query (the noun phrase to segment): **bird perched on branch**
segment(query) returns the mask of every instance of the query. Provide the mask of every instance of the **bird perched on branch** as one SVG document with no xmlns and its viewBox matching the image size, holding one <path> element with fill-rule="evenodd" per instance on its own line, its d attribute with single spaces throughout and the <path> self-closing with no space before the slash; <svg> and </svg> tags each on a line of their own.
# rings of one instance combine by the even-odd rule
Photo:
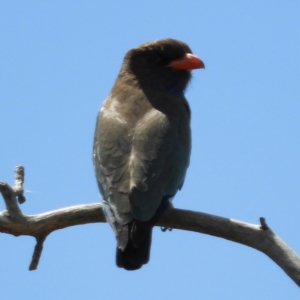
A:
<svg viewBox="0 0 300 300">
<path fill-rule="evenodd" d="M 177 191 L 181 189 L 189 163 L 191 147 L 190 116 L 190 109 L 187 101 L 184 96 L 184 92 L 191 77 L 191 69 L 204 68 L 204 63 L 197 57 L 185 43 L 172 39 L 164 39 L 145 43 L 127 52 L 114 85 L 108 97 L 105 101 L 98 115 L 94 139 L 93 154 L 93 160 L 96 177 L 102 198 L 105 216 L 114 231 L 117 240 L 116 261 L 117 266 L 129 270 L 136 270 L 149 261 L 152 229 L 155 224 L 166 210 Z"/>
</svg>

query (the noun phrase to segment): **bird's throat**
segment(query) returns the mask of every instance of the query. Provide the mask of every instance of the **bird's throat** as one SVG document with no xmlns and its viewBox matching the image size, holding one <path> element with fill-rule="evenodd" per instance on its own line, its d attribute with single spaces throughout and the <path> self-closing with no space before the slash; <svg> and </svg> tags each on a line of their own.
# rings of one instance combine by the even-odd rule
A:
<svg viewBox="0 0 300 300">
<path fill-rule="evenodd" d="M 178 86 L 174 86 L 168 89 L 169 94 L 170 92 L 173 96 L 174 95 L 178 97 L 183 97 L 184 95 L 184 89 L 181 87 Z"/>
</svg>

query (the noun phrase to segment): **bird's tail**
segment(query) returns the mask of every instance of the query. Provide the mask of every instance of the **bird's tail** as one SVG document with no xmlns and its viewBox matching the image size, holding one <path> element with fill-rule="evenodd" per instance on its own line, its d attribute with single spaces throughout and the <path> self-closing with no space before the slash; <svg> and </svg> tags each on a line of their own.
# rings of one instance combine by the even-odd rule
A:
<svg viewBox="0 0 300 300">
<path fill-rule="evenodd" d="M 123 226 L 122 230 L 117 237 L 118 245 L 117 243 L 116 258 L 116 263 L 118 267 L 123 268 L 127 270 L 136 270 L 142 267 L 142 265 L 147 264 L 149 260 L 150 256 L 151 241 L 153 225 L 149 227 L 149 224 L 145 223 L 139 221 L 134 219 L 134 220 L 127 224 Z"/>
<path fill-rule="evenodd" d="M 160 205 L 154 215 L 150 220 L 143 222 L 134 219 L 130 222 L 122 227 L 117 236 L 116 263 L 118 267 L 123 268 L 127 270 L 135 270 L 140 269 L 143 265 L 148 263 L 150 257 L 150 253 L 152 232 L 153 227 L 157 222 L 170 205 L 169 199 L 174 196 L 165 195 L 163 198 Z"/>
</svg>

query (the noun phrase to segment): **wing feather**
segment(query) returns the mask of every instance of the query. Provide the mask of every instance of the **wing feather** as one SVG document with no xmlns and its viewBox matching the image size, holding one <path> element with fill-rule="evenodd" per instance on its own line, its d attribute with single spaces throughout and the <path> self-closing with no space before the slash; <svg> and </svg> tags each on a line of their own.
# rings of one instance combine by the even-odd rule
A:
<svg viewBox="0 0 300 300">
<path fill-rule="evenodd" d="M 190 146 L 189 115 L 178 119 L 173 120 L 160 111 L 150 107 L 147 112 L 140 116 L 135 123 L 127 122 L 121 111 L 116 110 L 117 105 L 104 105 L 99 114 L 94 143 L 94 163 L 100 191 L 110 210 L 107 214 L 113 214 L 116 221 L 124 225 L 134 218 L 142 221 L 146 221 L 153 217 L 164 196 L 174 196 L 177 190 L 181 188 L 189 162 Z"/>
</svg>

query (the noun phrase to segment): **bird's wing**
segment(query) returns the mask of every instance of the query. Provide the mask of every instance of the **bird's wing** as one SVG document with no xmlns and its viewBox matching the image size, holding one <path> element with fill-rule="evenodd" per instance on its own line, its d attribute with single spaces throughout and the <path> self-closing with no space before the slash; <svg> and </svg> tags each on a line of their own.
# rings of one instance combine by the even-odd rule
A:
<svg viewBox="0 0 300 300">
<path fill-rule="evenodd" d="M 178 119 L 174 120 L 156 109 L 151 109 L 139 123 L 136 128 L 134 134 L 132 157 L 132 182 L 130 194 L 131 211 L 135 218 L 144 221 L 149 220 L 155 213 L 164 197 L 172 198 L 181 187 L 183 183 L 187 168 L 189 164 L 190 146 L 189 115 L 182 123 Z M 184 133 L 184 137 L 180 136 Z"/>
<path fill-rule="evenodd" d="M 128 222 L 132 219 L 130 212 L 130 205 L 128 196 L 129 190 L 129 182 L 128 161 L 132 145 L 132 127 L 122 117 L 122 115 L 113 109 L 113 105 L 108 104 L 114 100 L 108 98 L 104 104 L 98 115 L 94 139 L 93 154 L 93 159 L 96 176 L 100 192 L 102 196 L 104 206 L 104 210 L 107 219 L 117 234 L 118 229 L 116 223 L 124 224 Z"/>
<path fill-rule="evenodd" d="M 171 120 L 163 113 L 153 108 L 149 109 L 138 121 L 134 126 L 126 121 L 121 114 L 111 109 L 103 108 L 99 113 L 94 143 L 94 163 L 100 189 L 105 205 L 107 205 L 106 214 L 111 226 L 116 221 L 122 224 L 129 222 L 133 217 L 142 221 L 147 221 L 154 215 L 164 196 L 173 197 L 178 189 L 182 186 L 189 160 L 190 149 L 189 120 L 186 122 L 187 134 L 185 146 L 178 137 L 180 124 Z"/>
</svg>

